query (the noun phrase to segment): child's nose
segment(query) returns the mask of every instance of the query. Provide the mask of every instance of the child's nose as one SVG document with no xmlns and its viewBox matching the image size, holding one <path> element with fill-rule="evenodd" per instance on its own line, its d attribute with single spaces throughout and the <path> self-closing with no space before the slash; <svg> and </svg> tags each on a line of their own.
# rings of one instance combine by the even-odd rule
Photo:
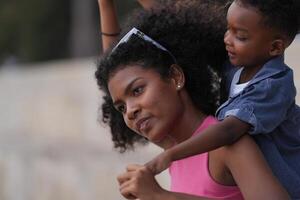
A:
<svg viewBox="0 0 300 200">
<path fill-rule="evenodd" d="M 226 32 L 224 36 L 224 41 L 225 45 L 231 45 L 231 36 L 229 32 L 230 31 L 226 31 Z"/>
</svg>

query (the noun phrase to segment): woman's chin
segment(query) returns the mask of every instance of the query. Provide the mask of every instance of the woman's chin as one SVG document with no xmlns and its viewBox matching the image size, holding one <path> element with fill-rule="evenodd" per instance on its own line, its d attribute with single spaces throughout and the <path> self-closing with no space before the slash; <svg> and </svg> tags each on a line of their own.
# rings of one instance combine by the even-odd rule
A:
<svg viewBox="0 0 300 200">
<path fill-rule="evenodd" d="M 169 135 L 162 135 L 162 136 L 154 138 L 149 139 L 151 142 L 165 149 L 169 148 L 177 144 L 176 140 Z"/>
<path fill-rule="evenodd" d="M 150 135 L 145 136 L 150 142 L 151 140 L 151 142 L 156 144 L 161 142 L 163 140 L 164 136 L 153 135 L 149 134 Z"/>
</svg>

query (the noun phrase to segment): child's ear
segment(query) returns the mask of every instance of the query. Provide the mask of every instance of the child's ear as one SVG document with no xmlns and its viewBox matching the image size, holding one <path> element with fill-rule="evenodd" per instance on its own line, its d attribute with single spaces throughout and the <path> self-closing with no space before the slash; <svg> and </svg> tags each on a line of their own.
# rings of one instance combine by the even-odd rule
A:
<svg viewBox="0 0 300 200">
<path fill-rule="evenodd" d="M 284 53 L 285 47 L 285 43 L 283 39 L 277 39 L 273 41 L 272 42 L 270 52 L 269 51 L 271 57 L 281 55 Z"/>
<path fill-rule="evenodd" d="M 184 87 L 185 81 L 185 77 L 181 67 L 180 66 L 176 64 L 172 64 L 170 68 L 170 79 L 173 83 L 177 90 L 179 90 Z"/>
</svg>

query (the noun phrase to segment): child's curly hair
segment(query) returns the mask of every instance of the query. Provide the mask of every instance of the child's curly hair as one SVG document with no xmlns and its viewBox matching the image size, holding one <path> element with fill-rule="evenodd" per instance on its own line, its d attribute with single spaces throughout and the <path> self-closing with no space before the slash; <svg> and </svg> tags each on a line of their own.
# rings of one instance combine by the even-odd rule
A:
<svg viewBox="0 0 300 200">
<path fill-rule="evenodd" d="M 263 23 L 268 27 L 273 28 L 286 36 L 290 42 L 294 39 L 297 33 L 299 33 L 300 27 L 300 0 L 234 0 L 239 4 L 246 7 L 249 6 L 254 8 L 258 10 L 262 15 L 263 19 Z"/>
<path fill-rule="evenodd" d="M 217 74 L 221 73 L 221 68 L 227 57 L 226 51 L 224 47 L 223 38 L 225 31 L 225 10 L 221 9 L 217 11 L 215 7 L 208 4 L 202 4 L 201 7 L 192 7 L 181 9 L 174 9 L 169 6 L 149 11 L 138 11 L 132 18 L 123 35 L 134 26 L 170 51 L 174 56 L 178 65 L 182 68 L 186 78 L 186 82 L 185 86 L 192 100 L 196 107 L 206 114 L 213 114 L 219 104 L 219 80 Z M 119 148 L 121 152 L 134 147 L 135 142 L 140 142 L 145 143 L 147 140 L 134 132 L 126 126 L 121 113 L 114 108 L 108 88 L 108 81 L 111 76 L 120 69 L 132 64 L 136 64 L 142 67 L 154 69 L 164 78 L 169 77 L 169 68 L 174 62 L 173 58 L 165 51 L 158 48 L 151 43 L 133 35 L 128 42 L 123 43 L 111 52 L 106 52 L 99 61 L 97 70 L 95 74 L 99 88 L 104 92 L 104 102 L 102 105 L 102 122 L 109 124 L 115 148 Z"/>
</svg>

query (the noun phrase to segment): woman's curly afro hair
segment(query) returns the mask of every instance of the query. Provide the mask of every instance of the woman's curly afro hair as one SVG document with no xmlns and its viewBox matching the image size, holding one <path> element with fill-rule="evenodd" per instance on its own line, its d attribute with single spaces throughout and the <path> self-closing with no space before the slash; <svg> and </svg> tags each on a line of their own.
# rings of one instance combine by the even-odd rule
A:
<svg viewBox="0 0 300 200">
<path fill-rule="evenodd" d="M 134 14 L 129 22 L 122 35 L 126 34 L 134 26 L 170 51 L 174 56 L 178 65 L 182 68 L 186 78 L 186 82 L 185 86 L 195 106 L 203 112 L 207 114 L 214 114 L 219 102 L 219 80 L 218 76 L 221 72 L 221 68 L 227 57 L 223 42 L 223 36 L 225 32 L 225 16 L 226 10 L 222 6 L 210 3 L 204 3 L 196 7 L 192 6 L 179 8 L 175 6 L 167 6 L 148 11 L 139 11 Z M 120 45 L 111 52 L 111 50 L 107 51 L 99 60 L 97 70 L 95 74 L 99 88 L 104 92 L 102 107 L 102 122 L 109 124 L 115 148 L 119 148 L 120 152 L 133 148 L 136 142 L 145 143 L 147 140 L 130 129 L 126 125 L 121 114 L 113 106 L 112 100 L 108 88 L 108 82 L 110 77 L 121 68 L 132 64 L 136 64 L 142 67 L 154 69 L 164 78 L 168 77 L 169 73 L 169 68 L 174 62 L 171 56 L 165 51 L 161 50 L 149 42 L 145 41 L 138 37 L 132 36 L 129 41 Z"/>
</svg>

